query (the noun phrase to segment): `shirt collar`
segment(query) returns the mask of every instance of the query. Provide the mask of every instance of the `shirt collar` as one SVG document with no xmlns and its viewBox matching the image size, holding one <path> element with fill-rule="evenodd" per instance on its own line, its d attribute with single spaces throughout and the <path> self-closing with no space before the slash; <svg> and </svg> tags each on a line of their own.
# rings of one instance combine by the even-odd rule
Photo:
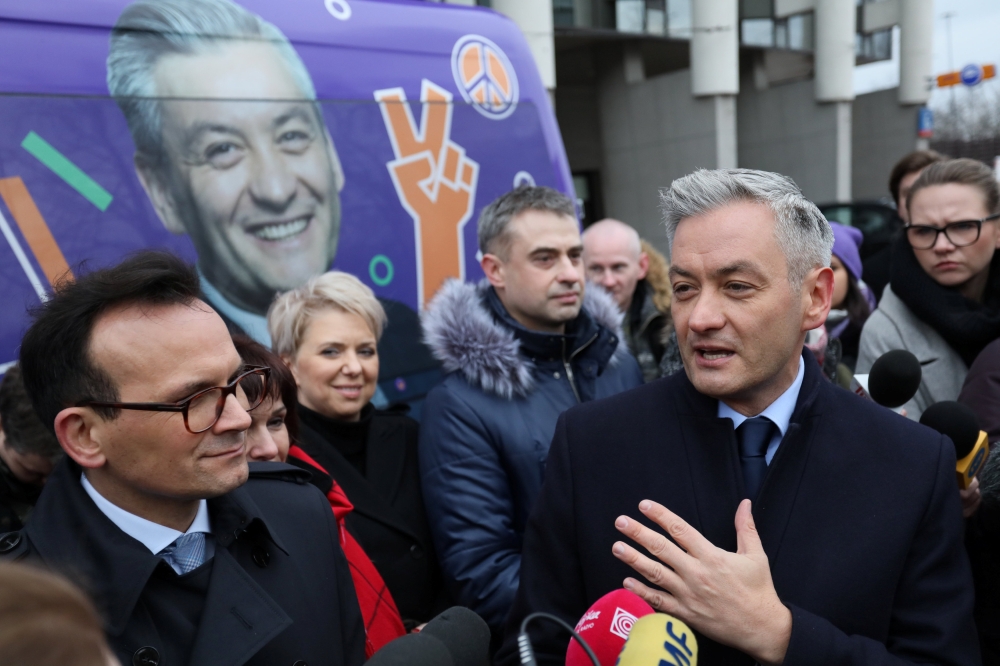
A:
<svg viewBox="0 0 1000 666">
<path fill-rule="evenodd" d="M 173 543 L 176 539 L 184 534 L 199 532 L 211 534 L 207 502 L 205 499 L 200 500 L 199 507 L 195 518 L 188 530 L 183 533 L 168 527 L 155 523 L 126 511 L 107 500 L 92 486 L 85 474 L 81 474 L 81 484 L 101 512 L 125 533 L 141 543 L 155 555 Z"/>
<path fill-rule="evenodd" d="M 211 305 L 218 310 L 226 317 L 239 326 L 249 336 L 266 347 L 271 348 L 271 341 L 266 317 L 242 309 L 228 301 L 217 288 L 213 286 L 199 270 L 200 285 L 202 292 Z"/>
<path fill-rule="evenodd" d="M 798 372 L 795 379 L 788 389 L 758 415 L 766 417 L 778 426 L 782 437 L 785 435 L 795 408 L 803 381 L 805 372 L 804 360 L 800 355 Z M 730 418 L 733 422 L 734 428 L 738 428 L 748 417 L 741 414 L 730 407 L 720 400 L 718 404 L 717 417 L 722 418 Z"/>
</svg>

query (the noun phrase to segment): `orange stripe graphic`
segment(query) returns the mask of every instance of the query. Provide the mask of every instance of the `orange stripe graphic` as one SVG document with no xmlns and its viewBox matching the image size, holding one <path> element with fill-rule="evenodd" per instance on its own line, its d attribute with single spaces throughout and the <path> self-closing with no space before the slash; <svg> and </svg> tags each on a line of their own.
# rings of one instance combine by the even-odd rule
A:
<svg viewBox="0 0 1000 666">
<path fill-rule="evenodd" d="M 20 177 L 0 179 L 0 194 L 7 206 L 51 285 L 55 286 L 61 280 L 73 280 L 73 274 L 64 256 L 30 194 Z"/>
</svg>

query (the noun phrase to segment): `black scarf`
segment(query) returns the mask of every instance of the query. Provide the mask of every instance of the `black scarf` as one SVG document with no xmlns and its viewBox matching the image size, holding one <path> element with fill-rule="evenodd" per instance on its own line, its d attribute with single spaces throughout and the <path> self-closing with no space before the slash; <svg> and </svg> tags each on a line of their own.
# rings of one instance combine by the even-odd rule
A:
<svg viewBox="0 0 1000 666">
<path fill-rule="evenodd" d="M 1000 337 L 1000 252 L 995 253 L 989 269 L 989 275 L 982 303 L 969 299 L 962 295 L 957 287 L 943 287 L 926 273 L 918 262 L 906 238 L 903 234 L 893 244 L 891 260 L 891 285 L 893 293 L 921 320 L 932 326 L 969 366 L 986 345 Z"/>
</svg>

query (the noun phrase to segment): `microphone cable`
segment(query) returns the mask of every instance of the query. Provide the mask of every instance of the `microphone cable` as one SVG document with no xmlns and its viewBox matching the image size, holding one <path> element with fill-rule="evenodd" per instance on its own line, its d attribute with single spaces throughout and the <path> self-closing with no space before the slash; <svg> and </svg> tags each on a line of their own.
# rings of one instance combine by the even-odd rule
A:
<svg viewBox="0 0 1000 666">
<path fill-rule="evenodd" d="M 527 627 L 532 620 L 539 619 L 545 619 L 557 624 L 571 634 L 584 650 L 594 666 L 601 666 L 594 652 L 583 638 L 567 623 L 557 616 L 542 612 L 536 612 L 528 615 L 522 622 L 517 640 L 521 666 L 538 666 L 534 653 L 530 638 L 527 633 Z"/>
</svg>

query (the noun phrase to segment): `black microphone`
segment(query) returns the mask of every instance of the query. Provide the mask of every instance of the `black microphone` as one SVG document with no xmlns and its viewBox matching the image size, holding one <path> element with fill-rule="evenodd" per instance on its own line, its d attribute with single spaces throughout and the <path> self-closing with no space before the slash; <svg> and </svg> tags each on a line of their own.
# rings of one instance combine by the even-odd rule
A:
<svg viewBox="0 0 1000 666">
<path fill-rule="evenodd" d="M 420 635 L 432 636 L 442 642 L 448 650 L 455 666 L 489 666 L 489 650 L 491 635 L 489 627 L 479 615 L 468 608 L 457 606 L 444 611 L 433 619 L 421 630 Z"/>
<path fill-rule="evenodd" d="M 418 633 L 406 635 L 387 643 L 366 662 L 366 666 L 488 666 L 490 637 L 490 631 L 487 625 L 475 612 L 463 607 L 453 607 L 436 616 Z"/>
<path fill-rule="evenodd" d="M 892 350 L 879 357 L 874 363 L 868 374 L 855 375 L 851 389 L 860 396 L 871 400 L 882 406 L 894 409 L 902 406 L 916 395 L 922 379 L 922 368 L 917 358 L 908 350 Z"/>
<path fill-rule="evenodd" d="M 929 427 L 949 437 L 955 446 L 957 462 L 956 467 L 956 474 L 959 486 L 964 489 L 968 488 L 985 464 L 989 453 L 987 434 L 980 429 L 976 415 L 967 405 L 954 401 L 942 401 L 930 406 L 921 416 L 920 423 Z"/>
</svg>

